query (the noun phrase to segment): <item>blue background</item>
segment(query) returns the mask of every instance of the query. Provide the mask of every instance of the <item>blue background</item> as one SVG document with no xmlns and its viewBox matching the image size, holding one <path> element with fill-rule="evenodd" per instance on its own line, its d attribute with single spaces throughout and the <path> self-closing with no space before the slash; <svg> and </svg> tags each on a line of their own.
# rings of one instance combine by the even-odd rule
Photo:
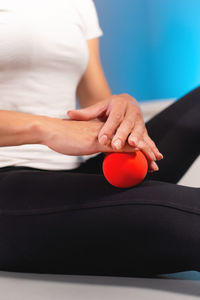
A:
<svg viewBox="0 0 200 300">
<path fill-rule="evenodd" d="M 113 93 L 128 93 L 134 96 L 138 100 L 145 100 L 165 98 L 176 98 L 181 96 L 200 84 L 200 0 L 111 0 L 95 0 L 97 10 L 101 27 L 105 35 L 100 38 L 100 42 L 101 58 L 105 73 Z"/>
</svg>

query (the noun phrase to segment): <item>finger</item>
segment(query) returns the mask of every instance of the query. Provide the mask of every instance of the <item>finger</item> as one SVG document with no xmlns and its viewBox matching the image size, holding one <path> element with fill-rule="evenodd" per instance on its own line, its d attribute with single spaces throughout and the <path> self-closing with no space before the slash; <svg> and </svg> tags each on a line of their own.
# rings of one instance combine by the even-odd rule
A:
<svg viewBox="0 0 200 300">
<path fill-rule="evenodd" d="M 133 147 L 131 146 L 127 143 L 125 144 L 123 148 L 119 149 L 120 150 L 113 149 L 111 144 L 101 145 L 103 144 L 98 143 L 98 147 L 97 152 L 103 152 L 107 154 L 107 153 L 114 152 L 123 152 L 132 153 L 139 150 L 137 147 Z"/>
<path fill-rule="evenodd" d="M 158 171 L 159 169 L 159 168 L 155 161 L 149 161 L 148 164 L 148 171 L 151 172 Z"/>
<path fill-rule="evenodd" d="M 155 162 L 156 158 L 155 155 L 151 149 L 152 148 L 148 145 L 149 144 L 145 142 L 143 138 L 138 144 L 138 146 L 136 147 L 140 148 L 138 149 L 142 151 L 145 156 L 146 156 L 147 160 L 152 160 L 152 161 L 154 160 Z"/>
<path fill-rule="evenodd" d="M 143 138 L 144 131 L 145 129 L 143 121 L 142 122 L 139 118 L 138 120 L 136 120 L 134 127 L 131 134 L 129 135 L 128 142 L 131 146 L 137 147 L 140 142 Z"/>
<path fill-rule="evenodd" d="M 154 153 L 156 157 L 156 160 L 159 160 L 163 159 L 163 156 L 158 149 L 155 143 L 149 136 L 147 132 L 144 134 L 144 139 L 149 145 Z"/>
<path fill-rule="evenodd" d="M 110 111 L 110 113 L 104 125 L 100 131 L 98 137 L 100 143 L 102 144 L 106 144 L 110 142 L 112 137 L 116 130 L 119 126 L 124 118 L 124 115 L 126 111 L 126 102 L 123 102 L 119 100 L 114 102 L 113 101 L 113 105 L 111 102 L 112 107 Z"/>
<path fill-rule="evenodd" d="M 121 152 L 132 153 L 139 150 L 138 148 L 134 148 L 127 143 L 122 149 L 118 151 L 119 150 L 112 149 L 111 145 L 101 145 L 99 144 L 98 152 L 104 152 L 106 156 L 108 153 Z M 160 170 L 159 169 L 158 165 L 154 162 L 156 161 L 148 160 L 148 172 L 152 172 Z"/>
<path fill-rule="evenodd" d="M 88 121 L 86 120 L 90 120 L 102 115 L 103 114 L 104 114 L 106 110 L 108 105 L 107 102 L 103 101 L 101 101 L 97 103 L 88 107 L 77 110 L 71 110 L 67 111 L 67 113 L 70 119 Z"/>
<path fill-rule="evenodd" d="M 112 139 L 112 147 L 117 150 L 118 150 L 124 146 L 127 138 L 130 133 L 132 130 L 134 126 L 134 118 L 132 113 L 127 113 L 129 114 L 126 114 L 124 119 L 118 128 L 113 138 Z"/>
</svg>

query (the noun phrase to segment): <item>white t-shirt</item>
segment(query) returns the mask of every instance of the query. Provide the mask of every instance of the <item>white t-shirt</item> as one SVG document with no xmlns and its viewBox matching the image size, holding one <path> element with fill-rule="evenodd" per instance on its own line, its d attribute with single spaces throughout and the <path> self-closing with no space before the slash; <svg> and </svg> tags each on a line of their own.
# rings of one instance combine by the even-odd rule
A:
<svg viewBox="0 0 200 300">
<path fill-rule="evenodd" d="M 92 0 L 5 0 L 0 2 L 0 110 L 9 110 L 60 118 L 68 118 L 66 114 L 67 110 L 76 108 L 76 88 L 87 66 L 89 57 L 89 53 L 86 40 L 98 37 L 102 35 L 102 31 L 99 25 L 98 18 L 94 4 Z M 36 168 L 51 170 L 71 169 L 77 167 L 86 158 L 61 154 L 54 151 L 43 145 L 32 144 L 18 146 L 0 147 L 0 167 L 11 166 L 26 166 Z"/>
</svg>

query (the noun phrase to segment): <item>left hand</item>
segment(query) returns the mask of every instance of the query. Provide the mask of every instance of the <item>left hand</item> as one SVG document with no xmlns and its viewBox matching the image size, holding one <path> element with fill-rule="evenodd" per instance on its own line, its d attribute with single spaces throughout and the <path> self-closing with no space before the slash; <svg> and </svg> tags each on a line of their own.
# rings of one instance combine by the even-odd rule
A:
<svg viewBox="0 0 200 300">
<path fill-rule="evenodd" d="M 122 94 L 118 95 L 112 95 L 109 99 L 105 99 L 85 108 L 77 110 L 69 110 L 67 113 L 70 119 L 79 120 L 89 120 L 97 118 L 101 121 L 106 122 L 99 132 L 98 137 L 99 143 L 106 145 L 109 143 L 111 143 L 113 149 L 117 150 L 122 149 L 127 139 L 130 146 L 134 147 L 136 151 L 137 150 L 141 150 L 147 158 L 149 167 L 149 171 L 157 171 L 158 167 L 154 160 L 159 160 L 163 158 L 162 154 L 161 154 L 153 141 L 149 136 L 147 132 L 141 111 L 137 102 L 134 98 L 127 94 Z"/>
</svg>

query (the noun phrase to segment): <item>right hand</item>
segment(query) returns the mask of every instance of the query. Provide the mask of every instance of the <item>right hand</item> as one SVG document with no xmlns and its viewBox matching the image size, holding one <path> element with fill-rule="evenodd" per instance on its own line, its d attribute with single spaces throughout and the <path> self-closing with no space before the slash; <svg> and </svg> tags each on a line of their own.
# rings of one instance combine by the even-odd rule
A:
<svg viewBox="0 0 200 300">
<path fill-rule="evenodd" d="M 75 156 L 88 155 L 100 152 L 135 152 L 137 149 L 131 146 L 127 142 L 124 146 L 120 151 L 115 150 L 109 145 L 101 145 L 98 140 L 98 134 L 104 124 L 105 123 L 98 120 L 81 121 L 44 117 L 40 123 L 40 127 L 42 130 L 42 139 L 41 144 L 48 146 L 51 149 L 57 152 L 62 154 Z"/>
</svg>

